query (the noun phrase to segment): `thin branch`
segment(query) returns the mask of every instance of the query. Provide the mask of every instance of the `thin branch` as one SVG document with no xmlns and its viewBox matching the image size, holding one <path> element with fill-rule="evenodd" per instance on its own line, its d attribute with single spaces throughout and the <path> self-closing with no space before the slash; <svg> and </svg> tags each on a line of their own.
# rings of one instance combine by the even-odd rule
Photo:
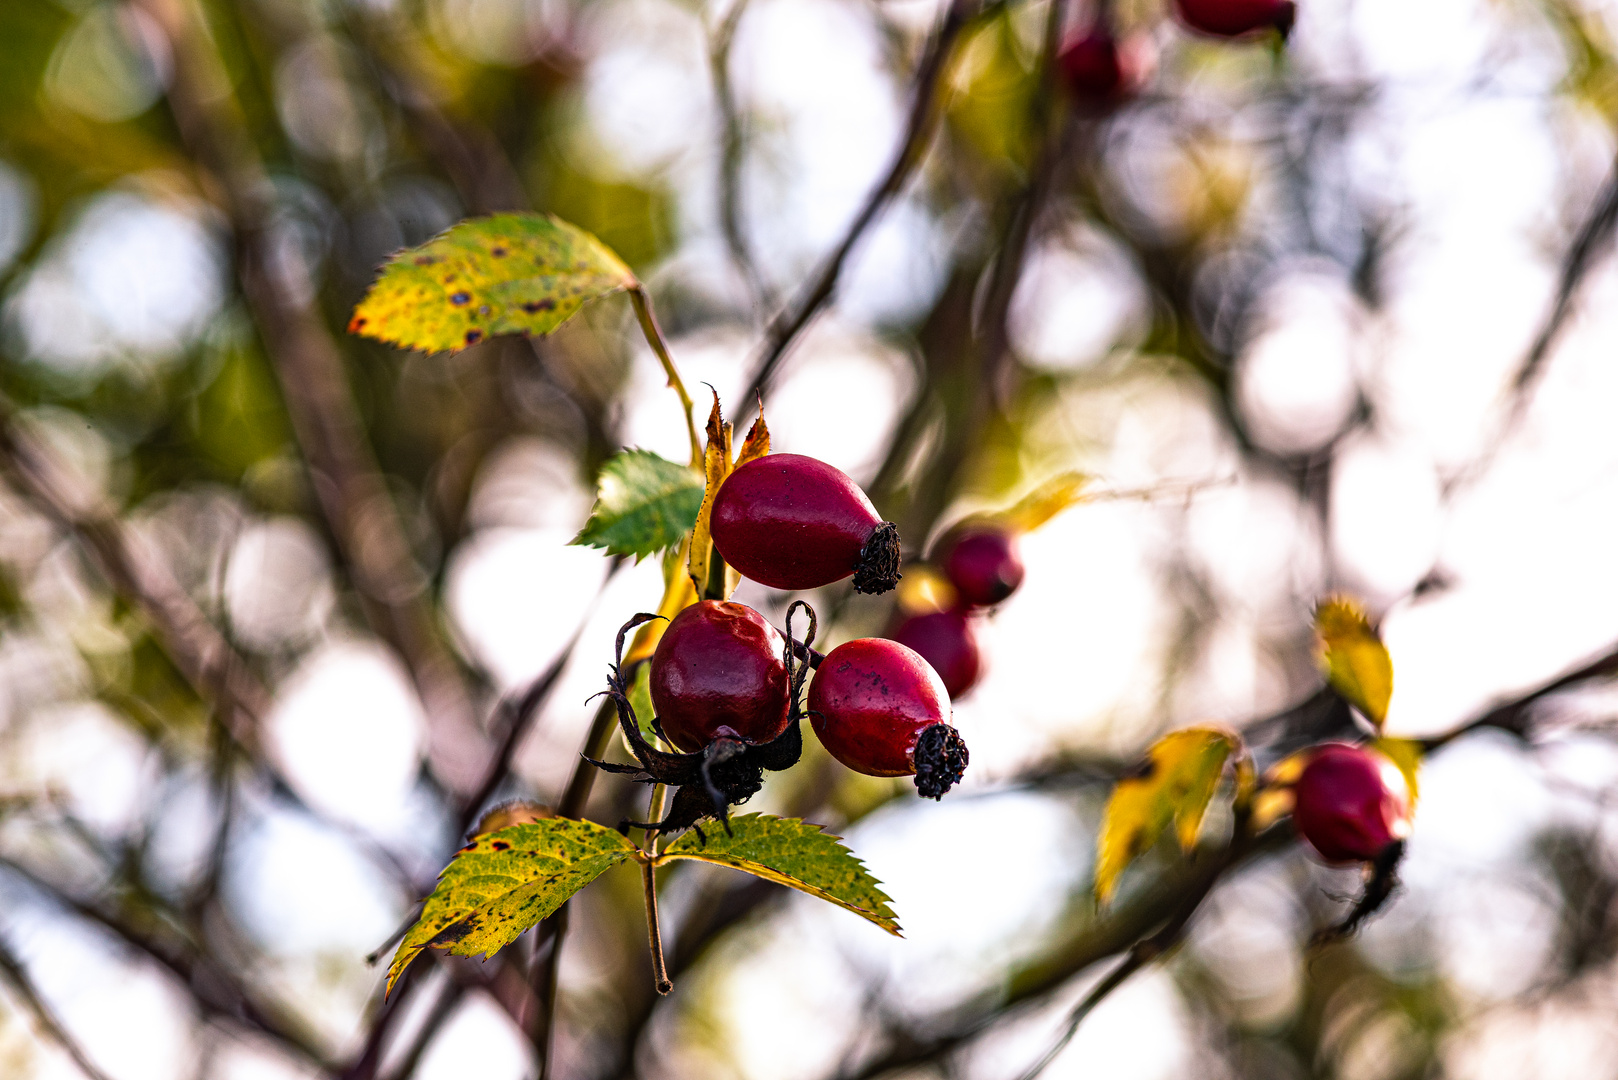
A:
<svg viewBox="0 0 1618 1080">
<path fill-rule="evenodd" d="M 229 969 L 191 941 L 164 940 L 169 936 L 139 928 L 117 913 L 76 895 L 8 856 L 0 855 L 0 865 L 74 914 L 104 928 L 169 971 L 187 990 L 203 1015 L 224 1018 L 275 1039 L 324 1072 L 337 1071 L 316 1042 L 284 1008 L 259 1001 Z"/>
<path fill-rule="evenodd" d="M 741 222 L 741 174 L 745 156 L 746 142 L 730 72 L 731 51 L 736 32 L 750 0 L 734 0 L 726 15 L 710 35 L 709 54 L 711 74 L 722 127 L 722 142 L 720 160 L 719 213 L 721 227 L 731 259 L 750 291 L 755 309 L 762 314 L 770 311 L 776 303 L 773 291 L 761 272 Z"/>
<path fill-rule="evenodd" d="M 642 285 L 638 284 L 628 292 L 632 306 L 644 336 L 662 366 L 670 388 L 676 392 L 684 413 L 691 453 L 691 463 L 694 468 L 701 468 L 703 461 L 703 447 L 694 418 L 693 401 L 682 380 L 653 312 L 650 297 Z"/>
<path fill-rule="evenodd" d="M 952 0 L 922 57 L 913 81 L 912 106 L 903 140 L 884 178 L 870 194 L 835 249 L 824 260 L 808 288 L 791 308 L 782 310 L 770 324 L 744 399 L 752 399 L 766 390 L 793 341 L 832 296 L 849 254 L 878 216 L 901 191 L 924 156 L 936 124 L 938 90 L 957 39 L 983 6 L 973 0 Z"/>
<path fill-rule="evenodd" d="M 230 219 L 238 242 L 237 272 L 241 289 L 277 374 L 292 428 L 312 474 L 314 490 L 374 629 L 400 652 L 415 682 L 431 724 L 429 757 L 435 771 L 450 788 L 463 792 L 475 782 L 482 738 L 474 722 L 470 699 L 456 661 L 440 639 L 427 578 L 415 559 L 363 426 L 339 349 L 304 287 L 289 280 L 273 258 L 268 227 L 273 190 L 238 110 L 227 71 L 194 0 L 126 0 L 142 9 L 162 31 L 176 59 L 166 95 L 181 137 L 203 171 L 203 182 Z"/>
<path fill-rule="evenodd" d="M 32 985 L 24 965 L 9 949 L 4 941 L 0 939 L 0 975 L 33 1014 L 40 1029 L 66 1053 L 83 1073 L 92 1080 L 110 1080 L 106 1073 L 93 1063 Z"/>
<path fill-rule="evenodd" d="M 1446 482 L 1444 488 L 1446 497 L 1473 483 L 1487 471 L 1501 447 L 1521 422 L 1533 398 L 1533 392 L 1555 345 L 1573 312 L 1579 290 L 1585 278 L 1609 245 L 1618 222 L 1618 160 L 1615 161 L 1596 199 L 1577 231 L 1561 262 L 1556 289 L 1551 306 L 1508 387 L 1509 401 L 1498 428 L 1481 453 Z"/>
<path fill-rule="evenodd" d="M 267 710 L 272 696 L 241 657 L 163 565 L 140 550 L 108 507 L 81 490 L 44 447 L 14 424 L 7 404 L 0 400 L 0 473 L 31 503 L 76 540 L 94 567 L 114 590 L 140 610 L 168 656 L 198 693 L 216 702 L 227 727 L 237 741 L 250 748 L 257 747 L 257 721 Z"/>
</svg>

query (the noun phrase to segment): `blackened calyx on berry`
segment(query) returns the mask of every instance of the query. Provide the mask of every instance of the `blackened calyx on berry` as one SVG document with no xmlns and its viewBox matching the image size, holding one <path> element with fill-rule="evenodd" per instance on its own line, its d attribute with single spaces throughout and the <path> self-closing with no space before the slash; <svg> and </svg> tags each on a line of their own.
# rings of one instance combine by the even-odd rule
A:
<svg viewBox="0 0 1618 1080">
<path fill-rule="evenodd" d="M 890 591 L 896 587 L 901 577 L 900 570 L 901 554 L 898 527 L 894 522 L 881 522 L 863 546 L 855 568 L 853 583 L 855 591 L 867 594 L 880 594 Z"/>
<path fill-rule="evenodd" d="M 926 728 L 918 737 L 914 753 L 915 784 L 921 796 L 938 800 L 954 785 L 960 781 L 969 762 L 969 752 L 957 730 L 951 725 L 939 723 Z"/>
</svg>

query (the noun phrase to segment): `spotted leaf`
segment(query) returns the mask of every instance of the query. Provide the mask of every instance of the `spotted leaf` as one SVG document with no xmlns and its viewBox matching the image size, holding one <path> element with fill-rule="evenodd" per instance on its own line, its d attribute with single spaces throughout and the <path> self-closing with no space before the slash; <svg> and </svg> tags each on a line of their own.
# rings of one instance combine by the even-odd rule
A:
<svg viewBox="0 0 1618 1080">
<path fill-rule="evenodd" d="M 823 832 L 820 826 L 795 819 L 753 814 L 730 818 L 731 834 L 716 825 L 704 828 L 706 843 L 693 831 L 683 835 L 666 849 L 659 861 L 690 859 L 728 866 L 829 901 L 864 918 L 896 936 L 902 936 L 896 916 L 878 882 L 855 855 L 836 836 Z"/>
<path fill-rule="evenodd" d="M 613 251 L 588 232 L 548 215 L 506 213 L 464 221 L 420 246 L 394 254 L 357 308 L 349 325 L 350 332 L 411 349 L 455 352 L 498 334 L 546 334 L 556 329 L 588 301 L 638 285 L 635 276 Z"/>
<path fill-rule="evenodd" d="M 410 962 L 425 948 L 441 949 L 458 956 L 491 955 L 560 907 L 569 897 L 609 869 L 632 858 L 637 849 L 619 832 L 590 822 L 561 818 L 553 818 L 482 834 L 458 852 L 441 876 L 419 919 L 399 945 L 389 969 L 387 983 L 389 991 Z"/>
</svg>

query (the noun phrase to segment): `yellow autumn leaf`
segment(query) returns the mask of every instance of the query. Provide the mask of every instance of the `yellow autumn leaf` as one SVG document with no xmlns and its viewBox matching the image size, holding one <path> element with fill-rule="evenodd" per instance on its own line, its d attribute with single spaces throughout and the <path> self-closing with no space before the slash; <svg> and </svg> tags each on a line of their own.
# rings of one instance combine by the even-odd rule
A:
<svg viewBox="0 0 1618 1080">
<path fill-rule="evenodd" d="M 1393 687 L 1393 674 L 1391 657 L 1360 606 L 1346 597 L 1336 596 L 1323 601 L 1317 608 L 1315 618 L 1321 662 L 1330 683 L 1345 699 L 1358 708 L 1380 729 L 1386 718 Z"/>
<path fill-rule="evenodd" d="M 1415 740 L 1380 736 L 1371 743 L 1372 748 L 1391 760 L 1399 769 L 1405 780 L 1410 798 L 1410 808 L 1414 809 L 1418 795 L 1418 771 L 1424 756 L 1422 744 Z"/>
<path fill-rule="evenodd" d="M 1015 532 L 1024 534 L 1040 527 L 1064 510 L 1083 500 L 1084 490 L 1090 483 L 1092 478 L 1084 473 L 1074 471 L 1063 473 L 1044 482 L 1009 508 L 986 516 L 991 521 L 1011 528 Z"/>
<path fill-rule="evenodd" d="M 1103 903 L 1114 893 L 1121 874 L 1133 860 L 1151 848 L 1172 823 L 1182 850 L 1194 848 L 1205 813 L 1229 758 L 1239 745 L 1239 738 L 1232 732 L 1217 727 L 1195 727 L 1172 732 L 1152 745 L 1141 773 L 1119 781 L 1109 800 L 1098 839 L 1098 856 L 1095 874 L 1095 893 Z"/>
</svg>

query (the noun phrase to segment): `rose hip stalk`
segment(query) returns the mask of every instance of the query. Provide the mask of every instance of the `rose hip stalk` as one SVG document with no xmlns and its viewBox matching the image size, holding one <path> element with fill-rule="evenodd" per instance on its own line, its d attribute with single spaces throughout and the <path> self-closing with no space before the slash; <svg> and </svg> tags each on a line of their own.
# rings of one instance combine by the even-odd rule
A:
<svg viewBox="0 0 1618 1080">
<path fill-rule="evenodd" d="M 853 575 L 856 591 L 876 594 L 892 590 L 899 578 L 899 543 L 896 525 L 882 521 L 863 491 L 845 473 L 817 459 L 795 454 L 770 454 L 739 467 L 723 482 L 713 504 L 710 530 L 714 546 L 729 565 L 748 578 L 770 587 L 787 590 L 814 589 Z"/>
<path fill-rule="evenodd" d="M 938 799 L 961 779 L 969 759 L 967 748 L 949 721 L 952 716 L 948 694 L 939 675 L 919 654 L 895 641 L 875 638 L 848 641 L 825 656 L 817 670 L 809 691 L 809 716 L 820 741 L 837 760 L 855 771 L 874 776 L 913 776 L 920 795 Z"/>
</svg>

